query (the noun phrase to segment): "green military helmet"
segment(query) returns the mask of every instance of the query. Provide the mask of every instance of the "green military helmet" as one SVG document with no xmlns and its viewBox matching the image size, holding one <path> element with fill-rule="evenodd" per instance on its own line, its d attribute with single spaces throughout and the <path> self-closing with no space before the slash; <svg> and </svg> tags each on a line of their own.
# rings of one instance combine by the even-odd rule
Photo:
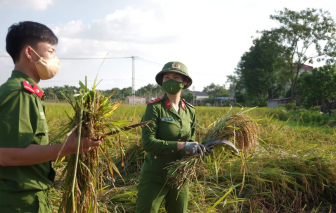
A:
<svg viewBox="0 0 336 213">
<path fill-rule="evenodd" d="M 186 89 L 190 87 L 192 83 L 192 79 L 190 78 L 188 74 L 188 70 L 186 66 L 182 63 L 177 61 L 173 61 L 166 63 L 162 69 L 156 76 L 155 78 L 157 83 L 161 86 L 162 86 L 163 77 L 164 73 L 168 72 L 172 72 L 177 73 L 182 75 L 187 79 L 187 83 L 184 87 L 183 89 Z"/>
</svg>

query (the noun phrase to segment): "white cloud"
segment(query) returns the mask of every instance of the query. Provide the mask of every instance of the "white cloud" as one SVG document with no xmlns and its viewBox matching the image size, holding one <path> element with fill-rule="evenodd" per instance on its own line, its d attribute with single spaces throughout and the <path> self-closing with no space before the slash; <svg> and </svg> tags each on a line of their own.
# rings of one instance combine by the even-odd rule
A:
<svg viewBox="0 0 336 213">
<path fill-rule="evenodd" d="M 195 1 L 193 5 L 183 4 L 163 4 L 161 9 L 155 8 L 151 10 L 144 10 L 127 6 L 124 10 L 116 10 L 114 13 L 106 15 L 103 19 L 94 20 L 89 23 L 85 23 L 81 20 L 72 21 L 58 26 L 53 29 L 60 40 L 59 45 L 57 49 L 59 57 L 104 57 L 108 51 L 110 57 L 139 56 L 163 64 L 172 60 L 177 60 L 181 61 L 187 65 L 194 80 L 195 84 L 207 84 L 213 82 L 223 84 L 225 81 L 225 75 L 224 71 L 229 72 L 233 71 L 224 68 L 223 64 L 231 63 L 231 67 L 236 65 L 237 61 L 232 61 L 229 57 L 238 48 L 238 44 L 233 44 L 231 40 L 232 37 L 238 38 L 244 35 L 231 33 L 227 30 L 230 16 L 223 11 L 223 7 L 205 9 L 207 4 L 201 1 Z M 154 77 L 161 67 L 140 67 L 145 64 L 137 63 L 137 78 L 147 78 L 150 82 L 154 83 Z M 83 64 L 83 62 L 74 61 L 71 63 L 64 64 L 63 69 L 68 69 L 63 73 L 75 73 L 70 67 L 76 64 Z M 118 74 L 130 71 L 126 64 L 122 68 L 118 69 Z M 82 70 L 86 69 L 83 65 L 83 68 L 76 67 Z M 232 46 L 228 50 L 228 43 Z M 109 68 L 106 62 L 104 67 Z M 205 72 L 211 75 L 204 76 Z M 242 53 L 239 50 L 238 57 Z M 144 85 L 149 82 L 143 82 Z M 198 85 L 199 89 L 203 88 Z M 160 10 L 160 14 L 156 13 Z M 231 38 L 227 38 L 228 34 Z M 103 76 L 103 72 L 99 75 Z"/>
<path fill-rule="evenodd" d="M 28 9 L 43 10 L 47 9 L 48 6 L 52 5 L 53 1 L 54 0 L 0 0 L 0 8 L 8 6 L 14 8 Z"/>
<path fill-rule="evenodd" d="M 166 45 L 174 46 L 174 44 L 178 43 L 180 38 L 179 32 L 175 30 L 167 30 L 168 28 L 166 23 L 159 20 L 155 15 L 153 10 L 149 10 L 145 11 L 140 9 L 135 9 L 132 7 L 127 7 L 123 10 L 116 10 L 114 13 L 106 15 L 103 19 L 94 20 L 89 23 L 85 23 L 81 20 L 71 21 L 67 23 L 56 26 L 53 30 L 59 38 L 59 44 L 57 48 L 58 55 L 62 57 L 104 57 L 108 51 L 110 56 L 114 57 L 135 55 L 139 53 L 143 56 L 143 52 L 152 50 L 157 52 L 163 49 L 162 47 Z"/>
<path fill-rule="evenodd" d="M 157 43 L 168 42 L 177 38 L 176 33 L 165 30 L 164 23 L 159 22 L 152 10 L 144 11 L 140 9 L 135 9 L 132 7 L 128 7 L 123 10 L 117 10 L 112 14 L 107 15 L 104 19 L 93 20 L 91 23 L 85 24 L 80 20 L 72 21 L 54 28 L 54 32 L 61 37 L 74 37 L 83 39 L 98 40 L 103 42 L 108 41 L 140 43 Z"/>
<path fill-rule="evenodd" d="M 143 58 L 163 64 L 171 60 L 178 60 L 186 64 L 193 79 L 193 85 L 199 90 L 213 82 L 217 84 L 225 84 L 227 74 L 232 74 L 243 53 L 248 50 L 252 43 L 251 36 L 256 36 L 256 30 L 268 29 L 278 26 L 276 22 L 269 19 L 269 14 L 274 14 L 274 10 L 282 10 L 284 6 L 296 10 L 300 10 L 310 7 L 320 7 L 321 2 L 303 4 L 293 4 L 293 0 L 286 0 L 277 2 L 269 1 L 247 1 L 195 0 L 191 2 L 186 0 L 142 0 L 149 4 L 142 4 L 142 9 L 130 6 L 123 9 L 116 10 L 111 14 L 104 15 L 101 19 L 93 20 L 89 22 L 82 20 L 75 20 L 59 25 L 53 29 L 60 41 L 57 49 L 59 57 L 104 57 L 108 51 L 110 57 L 139 56 Z M 62 66 L 62 74 L 58 78 L 63 80 L 71 77 L 75 79 L 79 76 L 88 75 L 88 79 L 94 79 L 95 73 L 90 77 L 91 72 L 100 66 L 97 60 L 76 60 L 74 61 L 65 61 Z M 130 79 L 131 63 L 130 59 L 120 59 L 120 61 L 108 60 L 104 65 L 99 76 L 105 79 Z M 136 71 L 137 89 L 143 84 L 154 83 L 154 77 L 161 67 L 153 64 L 149 65 L 139 61 L 136 65 Z M 131 81 L 121 82 L 115 82 L 114 86 L 125 87 L 130 85 Z M 109 83 L 105 80 L 102 85 Z"/>
</svg>

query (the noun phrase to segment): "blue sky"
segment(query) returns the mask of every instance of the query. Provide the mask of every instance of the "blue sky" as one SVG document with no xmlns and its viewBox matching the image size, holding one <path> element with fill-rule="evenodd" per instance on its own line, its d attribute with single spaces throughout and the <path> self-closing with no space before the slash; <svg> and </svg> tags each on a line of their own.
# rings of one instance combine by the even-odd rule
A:
<svg viewBox="0 0 336 213">
<path fill-rule="evenodd" d="M 104 58 L 108 52 L 108 57 L 123 57 L 138 56 L 135 65 L 136 69 L 135 84 L 136 89 L 149 83 L 155 83 L 154 77 L 166 62 L 174 60 L 181 61 L 188 67 L 195 89 L 201 91 L 203 87 L 213 83 L 223 85 L 226 81 L 226 75 L 232 74 L 243 53 L 249 49 L 252 44 L 252 36 L 258 36 L 257 30 L 269 29 L 278 26 L 276 22 L 269 19 L 269 15 L 274 14 L 274 10 L 281 10 L 285 7 L 298 11 L 308 8 L 321 8 L 330 12 L 332 16 L 336 19 L 336 1 L 296 1 L 292 0 L 272 1 L 256 0 L 252 1 L 196 0 L 98 0 L 94 1 L 84 0 L 0 0 L 0 56 L 7 55 L 5 48 L 5 37 L 9 26 L 14 23 L 25 20 L 36 21 L 44 24 L 51 28 L 59 38 L 59 43 L 57 47 L 57 55 L 61 60 L 61 69 L 58 75 L 52 79 L 39 82 L 41 87 L 71 85 L 78 86 L 78 81 L 83 80 L 85 76 L 92 82 L 103 60 L 66 60 L 66 58 Z M 100 89 L 121 88 L 131 86 L 132 62 L 130 58 L 108 59 L 102 65 L 98 78 L 103 80 L 99 87 Z M 0 57 L 0 85 L 10 76 L 13 65 L 10 58 Z"/>
</svg>

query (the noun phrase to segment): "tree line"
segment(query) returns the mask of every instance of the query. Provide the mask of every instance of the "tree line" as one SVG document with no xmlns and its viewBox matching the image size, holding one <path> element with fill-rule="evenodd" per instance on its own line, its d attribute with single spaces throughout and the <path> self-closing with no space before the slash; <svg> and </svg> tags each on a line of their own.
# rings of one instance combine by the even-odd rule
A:
<svg viewBox="0 0 336 213">
<path fill-rule="evenodd" d="M 64 86 L 58 86 L 43 88 L 43 89 L 46 94 L 46 100 L 51 101 L 65 101 L 65 96 L 70 97 L 79 92 L 80 87 L 66 85 Z M 163 97 L 165 92 L 162 87 L 156 84 L 149 84 L 142 87 L 135 91 L 135 96 L 142 97 L 147 100 L 151 100 L 152 98 Z M 214 97 L 225 97 L 229 96 L 229 90 L 225 89 L 225 85 L 218 85 L 212 83 L 205 87 L 202 91 L 207 93 L 209 96 L 209 98 L 204 100 L 204 104 L 207 103 L 213 103 Z M 111 89 L 106 90 L 102 90 L 103 95 L 108 96 L 115 91 L 114 95 L 111 98 L 113 101 L 126 100 L 128 96 L 132 96 L 132 87 L 126 87 L 121 89 L 116 87 Z M 193 101 L 193 92 L 189 89 L 185 89 L 182 94 L 182 98 L 189 102 Z"/>
<path fill-rule="evenodd" d="M 267 99 L 283 97 L 287 97 L 298 102 L 304 103 L 306 107 L 324 102 L 328 104 L 336 97 L 334 93 L 327 91 L 336 86 L 332 83 L 335 75 L 334 59 L 336 55 L 336 27 L 335 22 L 328 11 L 308 8 L 298 12 L 285 8 L 281 11 L 276 11 L 274 15 L 270 15 L 270 18 L 278 23 L 278 27 L 268 30 L 256 31 L 261 35 L 253 40 L 253 44 L 248 51 L 243 54 L 233 74 L 227 76 L 227 82 L 233 85 L 237 102 L 252 106 L 265 106 L 267 103 Z M 320 68 L 315 68 L 310 77 L 303 74 L 302 69 L 305 65 L 309 65 L 313 66 L 318 62 L 322 62 L 326 65 Z M 315 95 L 316 91 L 320 91 L 322 95 Z"/>
</svg>

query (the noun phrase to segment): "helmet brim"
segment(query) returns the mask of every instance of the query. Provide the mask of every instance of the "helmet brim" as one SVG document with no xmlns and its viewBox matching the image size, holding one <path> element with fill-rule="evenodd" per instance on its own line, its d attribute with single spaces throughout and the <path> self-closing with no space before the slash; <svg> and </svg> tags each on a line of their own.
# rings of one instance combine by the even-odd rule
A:
<svg viewBox="0 0 336 213">
<path fill-rule="evenodd" d="M 164 73 L 171 72 L 179 74 L 183 76 L 187 79 L 187 83 L 184 87 L 183 89 L 185 89 L 189 88 L 192 84 L 192 80 L 189 76 L 185 75 L 182 71 L 175 69 L 170 69 L 166 70 L 163 70 L 156 75 L 155 79 L 158 85 L 162 86 L 163 78 Z"/>
</svg>

